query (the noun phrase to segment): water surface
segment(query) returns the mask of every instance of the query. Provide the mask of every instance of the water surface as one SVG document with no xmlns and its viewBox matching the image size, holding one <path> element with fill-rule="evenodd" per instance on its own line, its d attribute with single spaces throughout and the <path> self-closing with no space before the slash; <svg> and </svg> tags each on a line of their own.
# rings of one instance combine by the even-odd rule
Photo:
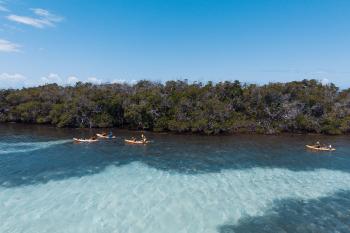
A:
<svg viewBox="0 0 350 233">
<path fill-rule="evenodd" d="M 118 136 L 117 140 L 99 142 L 92 144 L 73 144 L 69 138 L 88 136 L 98 131 L 77 129 L 60 129 L 44 126 L 32 126 L 17 124 L 2 124 L 0 128 L 0 222 L 0 232 L 206 232 L 350 232 L 350 138 L 346 136 L 332 137 L 311 135 L 267 136 L 237 135 L 216 137 L 158 134 L 146 134 L 154 142 L 146 146 L 126 145 L 121 140 L 136 134 L 128 131 L 113 131 Z M 335 145 L 339 149 L 334 152 L 317 153 L 305 150 L 303 145 L 319 140 Z"/>
</svg>

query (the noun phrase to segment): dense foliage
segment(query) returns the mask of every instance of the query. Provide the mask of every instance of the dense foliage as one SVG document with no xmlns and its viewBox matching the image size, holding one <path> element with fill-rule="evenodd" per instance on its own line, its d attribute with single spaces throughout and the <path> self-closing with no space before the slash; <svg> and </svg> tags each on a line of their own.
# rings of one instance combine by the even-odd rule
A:
<svg viewBox="0 0 350 233">
<path fill-rule="evenodd" d="M 304 80 L 299 82 L 279 83 L 272 83 L 261 86 L 250 84 L 243 84 L 238 81 L 213 84 L 194 83 L 190 84 L 186 81 L 169 81 L 163 84 L 146 81 L 141 81 L 134 85 L 122 84 L 111 84 L 95 85 L 88 83 L 78 83 L 73 87 L 69 86 L 63 87 L 54 84 L 18 90 L 0 90 L 0 122 L 20 122 L 46 124 L 51 124 L 61 127 L 113 127 L 162 131 L 187 132 L 211 134 L 245 132 L 269 133 L 290 132 L 310 132 L 332 134 L 350 133 L 350 89 L 341 91 L 333 84 L 323 85 L 315 80 Z"/>
</svg>

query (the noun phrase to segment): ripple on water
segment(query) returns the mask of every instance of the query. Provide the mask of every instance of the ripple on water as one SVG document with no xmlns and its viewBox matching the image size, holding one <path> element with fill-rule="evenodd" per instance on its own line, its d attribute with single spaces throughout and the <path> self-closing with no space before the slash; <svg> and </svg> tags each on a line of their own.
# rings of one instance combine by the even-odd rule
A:
<svg viewBox="0 0 350 233">
<path fill-rule="evenodd" d="M 110 166 L 103 172 L 94 175 L 57 181 L 51 181 L 45 184 L 32 185 L 9 188 L 0 187 L 0 218 L 2 222 L 0 226 L 0 232 L 64 232 L 68 233 L 91 232 L 214 232 L 227 228 L 219 228 L 223 225 L 236 226 L 243 219 L 266 216 L 274 207 L 274 203 L 288 199 L 304 201 L 316 200 L 343 190 L 350 190 L 350 174 L 345 172 L 322 169 L 296 172 L 285 169 L 278 169 L 256 168 L 237 170 L 224 170 L 218 173 L 198 174 L 190 174 L 172 173 L 148 167 L 142 163 L 136 162 L 120 167 Z"/>
</svg>

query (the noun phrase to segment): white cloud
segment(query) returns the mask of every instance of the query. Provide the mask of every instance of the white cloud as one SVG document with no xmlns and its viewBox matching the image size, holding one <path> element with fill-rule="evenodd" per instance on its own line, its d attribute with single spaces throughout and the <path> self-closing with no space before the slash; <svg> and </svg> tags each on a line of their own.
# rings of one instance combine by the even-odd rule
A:
<svg viewBox="0 0 350 233">
<path fill-rule="evenodd" d="M 111 81 L 111 83 L 115 83 L 120 84 L 126 83 L 126 80 L 124 79 L 115 79 Z"/>
<path fill-rule="evenodd" d="M 31 9 L 32 11 L 35 15 L 35 17 L 26 16 L 22 16 L 13 14 L 7 16 L 7 19 L 18 23 L 27 25 L 32 26 L 38 28 L 42 28 L 55 26 L 55 23 L 61 22 L 64 19 L 60 16 L 55 15 L 44 9 L 36 8 L 35 9 Z"/>
<path fill-rule="evenodd" d="M 39 8 L 31 8 L 32 12 L 38 16 L 39 16 L 52 22 L 61 22 L 63 19 L 63 17 L 56 15 L 53 14 L 47 10 Z"/>
<path fill-rule="evenodd" d="M 42 79 L 40 80 L 44 83 L 42 84 L 49 84 L 53 83 L 62 84 L 62 80 L 60 76 L 59 75 L 54 73 L 50 73 L 48 76 L 40 78 Z"/>
<path fill-rule="evenodd" d="M 15 15 L 10 15 L 6 17 L 8 19 L 15 22 L 22 24 L 28 25 L 39 28 L 43 28 L 46 26 L 51 26 L 51 24 L 50 22 L 45 20 L 32 18 L 30 17 Z"/>
<path fill-rule="evenodd" d="M 80 81 L 77 77 L 73 76 L 71 76 L 67 78 L 67 84 L 70 85 L 74 85 L 78 82 Z"/>
<path fill-rule="evenodd" d="M 12 73 L 14 74 L 6 73 L 2 73 L 0 76 L 0 89 L 15 88 L 32 87 L 42 85 L 55 83 L 62 86 L 74 86 L 76 83 L 81 81 L 87 83 L 100 84 L 104 81 L 95 77 L 90 77 L 86 79 L 82 80 L 77 77 L 73 75 L 66 77 L 62 77 L 56 73 L 51 73 L 38 79 L 27 77 L 19 73 Z M 124 82 L 124 80 L 120 80 L 118 81 Z M 116 81 L 118 80 L 113 80 Z"/>
<path fill-rule="evenodd" d="M 17 73 L 13 74 L 6 73 L 2 73 L 1 75 L 0 73 L 0 81 L 14 80 L 15 81 L 22 81 L 26 79 L 26 77 L 22 75 Z"/>
<path fill-rule="evenodd" d="M 115 79 L 111 81 L 111 83 L 115 83 L 124 84 L 124 83 L 129 84 L 133 84 L 137 83 L 137 80 L 133 79 L 131 80 L 119 79 Z"/>
<path fill-rule="evenodd" d="M 17 73 L 12 74 L 6 73 L 1 73 L 0 76 L 0 88 L 19 88 L 25 86 L 28 80 L 24 75 Z"/>
<path fill-rule="evenodd" d="M 56 83 L 56 84 L 65 86 L 66 85 L 75 85 L 77 82 L 82 81 L 79 78 L 73 75 L 66 78 L 63 78 L 59 75 L 55 73 L 51 73 L 46 76 L 42 77 L 40 81 L 40 85 Z M 86 82 L 96 84 L 100 84 L 103 82 L 102 80 L 95 77 L 90 77 L 85 80 L 82 82 Z"/>
<path fill-rule="evenodd" d="M 52 14 L 48 11 L 44 9 L 37 8 L 33 8 L 31 9 L 36 15 L 46 17 L 50 17 Z"/>
<path fill-rule="evenodd" d="M 87 79 L 87 83 L 88 82 L 95 84 L 101 84 L 102 82 L 102 80 L 95 77 L 90 77 Z"/>
<path fill-rule="evenodd" d="M 19 52 L 20 45 L 16 44 L 6 40 L 2 39 L 0 39 L 0 52 Z"/>
<path fill-rule="evenodd" d="M 321 81 L 322 85 L 326 85 L 330 83 L 329 79 L 325 78 L 324 77 Z"/>
</svg>

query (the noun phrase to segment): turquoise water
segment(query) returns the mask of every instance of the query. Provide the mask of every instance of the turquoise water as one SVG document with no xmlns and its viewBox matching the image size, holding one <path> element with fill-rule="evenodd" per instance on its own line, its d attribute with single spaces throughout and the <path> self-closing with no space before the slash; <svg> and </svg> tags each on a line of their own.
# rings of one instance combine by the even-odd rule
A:
<svg viewBox="0 0 350 233">
<path fill-rule="evenodd" d="M 333 137 L 293 135 L 295 136 L 258 136 L 242 135 L 217 137 L 169 135 L 165 134 L 146 134 L 154 142 L 146 146 L 125 145 L 122 139 L 136 134 L 128 131 L 114 131 L 118 138 L 112 141 L 103 141 L 93 144 L 73 144 L 69 138 L 89 135 L 98 131 L 69 129 L 57 129 L 49 127 L 12 124 L 0 125 L 0 232 L 30 232 L 34 233 L 49 232 L 153 232 L 222 232 L 350 232 L 350 136 Z M 304 150 L 304 144 L 319 140 L 331 143 L 339 149 L 335 152 L 316 153 Z"/>
</svg>

